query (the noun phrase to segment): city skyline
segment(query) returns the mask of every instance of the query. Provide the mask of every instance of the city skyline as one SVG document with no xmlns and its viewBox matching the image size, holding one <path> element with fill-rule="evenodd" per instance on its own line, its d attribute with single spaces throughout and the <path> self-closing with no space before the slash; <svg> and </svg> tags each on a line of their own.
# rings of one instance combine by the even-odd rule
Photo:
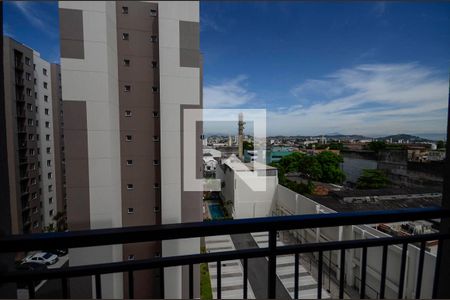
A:
<svg viewBox="0 0 450 300">
<path fill-rule="evenodd" d="M 417 135 L 445 135 L 447 116 L 449 78 L 448 73 L 450 46 L 450 20 L 447 13 L 450 3 L 417 3 L 410 5 L 403 3 L 308 3 L 298 2 L 276 3 L 240 3 L 200 2 L 201 32 L 201 50 L 204 56 L 204 98 L 205 108 L 267 108 L 268 123 L 267 130 L 268 135 L 316 135 L 337 132 L 345 134 L 359 134 L 373 137 L 401 133 Z M 58 22 L 57 11 L 54 3 L 5 2 L 5 33 L 40 51 L 42 56 L 52 61 L 59 61 L 59 42 L 52 42 L 52 47 L 45 46 L 58 37 Z M 23 24 L 33 24 L 34 31 L 22 31 L 20 26 L 12 26 L 19 18 Z M 218 131 L 213 128 L 205 128 L 205 132 Z M 44 19 L 37 17 L 43 14 L 49 17 Z M 266 22 L 269 17 L 274 22 Z"/>
</svg>

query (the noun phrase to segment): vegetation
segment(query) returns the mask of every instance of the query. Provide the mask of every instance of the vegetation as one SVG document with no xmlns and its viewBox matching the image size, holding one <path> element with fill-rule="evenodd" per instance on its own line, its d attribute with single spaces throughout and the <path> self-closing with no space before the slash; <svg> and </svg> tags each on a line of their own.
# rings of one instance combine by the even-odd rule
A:
<svg viewBox="0 0 450 300">
<path fill-rule="evenodd" d="M 208 300 L 212 299 L 212 291 L 210 277 L 209 271 L 207 263 L 201 263 L 200 266 L 200 299 L 203 300 Z M 206 253 L 206 249 L 205 247 L 201 247 L 201 253 Z"/>
<path fill-rule="evenodd" d="M 437 142 L 437 149 L 445 149 L 446 147 L 446 145 L 444 141 L 441 140 Z"/>
<path fill-rule="evenodd" d="M 341 156 L 329 151 L 325 151 L 313 156 L 297 152 L 284 157 L 277 163 L 271 164 L 278 169 L 279 183 L 284 186 L 298 193 L 313 193 L 314 187 L 312 180 L 330 183 L 342 183 L 345 179 L 345 175 L 339 166 L 343 161 Z M 308 180 L 307 184 L 294 182 L 286 178 L 285 174 L 289 172 L 299 172 Z"/>
<path fill-rule="evenodd" d="M 243 149 L 246 150 L 254 150 L 254 144 L 252 142 L 244 141 L 243 142 Z"/>
<path fill-rule="evenodd" d="M 385 187 L 390 183 L 384 171 L 383 170 L 373 169 L 364 169 L 362 175 L 358 178 L 357 183 L 357 188 L 362 189 L 377 189 Z"/>
<path fill-rule="evenodd" d="M 387 145 L 384 141 L 373 141 L 369 143 L 368 143 L 367 147 L 368 149 L 377 153 L 381 150 L 382 150 L 386 149 Z"/>
</svg>

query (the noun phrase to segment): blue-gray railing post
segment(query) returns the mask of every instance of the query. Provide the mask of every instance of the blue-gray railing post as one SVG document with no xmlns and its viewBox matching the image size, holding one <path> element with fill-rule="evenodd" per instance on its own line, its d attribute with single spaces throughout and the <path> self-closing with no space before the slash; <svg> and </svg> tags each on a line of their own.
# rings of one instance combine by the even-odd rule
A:
<svg viewBox="0 0 450 300">
<path fill-rule="evenodd" d="M 270 251 L 270 254 L 268 258 L 268 298 L 271 299 L 275 299 L 276 297 L 276 256 L 275 252 L 276 248 L 276 244 L 277 238 L 276 239 L 277 232 L 272 230 L 273 231 L 269 231 L 269 242 L 268 246 Z"/>
</svg>

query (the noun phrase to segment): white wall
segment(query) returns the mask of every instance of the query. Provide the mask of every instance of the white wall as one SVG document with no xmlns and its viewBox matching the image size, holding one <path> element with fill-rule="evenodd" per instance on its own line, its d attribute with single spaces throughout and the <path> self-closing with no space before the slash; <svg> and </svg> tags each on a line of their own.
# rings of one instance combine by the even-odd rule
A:
<svg viewBox="0 0 450 300">
<path fill-rule="evenodd" d="M 63 101 L 85 101 L 87 112 L 87 131 L 88 139 L 90 215 L 91 229 L 118 227 L 122 227 L 120 151 L 118 84 L 118 73 L 116 27 L 116 14 L 115 1 L 100 1 L 96 2 L 86 1 L 63 1 L 58 3 L 60 8 L 77 9 L 82 10 L 83 18 L 84 50 L 85 59 L 77 59 L 61 58 L 62 94 Z M 122 245 L 71 250 L 70 255 L 70 265 L 122 261 Z M 102 295 L 106 298 L 123 298 L 123 285 L 122 274 L 115 274 L 102 277 Z"/>
<path fill-rule="evenodd" d="M 42 194 L 41 198 L 42 204 L 43 226 L 47 227 L 51 224 L 55 225 L 53 217 L 57 212 L 56 206 L 57 206 L 54 165 L 55 167 L 54 152 L 55 150 L 53 137 L 53 122 L 52 99 L 52 93 L 51 70 L 50 63 L 42 59 L 38 52 L 33 52 L 33 61 L 35 65 L 34 77 L 36 78 L 35 92 L 37 93 L 36 106 L 38 107 L 37 120 L 40 122 L 37 131 L 40 137 L 38 143 L 40 150 L 40 161 L 41 165 L 40 169 Z M 44 67 L 47 71 L 47 75 L 42 74 Z M 46 135 L 50 135 L 50 140 L 46 141 Z M 50 160 L 51 164 L 50 166 L 46 165 L 48 160 Z M 47 82 L 47 89 L 44 88 L 44 82 Z M 46 109 L 48 109 L 48 115 L 44 114 Z M 49 128 L 46 127 L 46 122 L 49 122 Z M 50 148 L 50 153 L 47 153 L 47 148 Z M 48 178 L 49 173 L 51 173 L 52 178 Z M 49 191 L 49 186 L 52 186 L 52 191 Z M 46 102 L 44 95 L 48 97 Z"/>
<path fill-rule="evenodd" d="M 363 225 L 357 226 L 347 226 L 290 231 L 291 235 L 295 237 L 300 241 L 304 243 L 361 239 L 369 239 L 390 236 L 371 227 Z M 334 211 L 302 195 L 300 195 L 278 184 L 277 192 L 273 201 L 277 204 L 272 214 L 279 215 L 297 215 L 321 213 L 333 213 Z M 401 252 L 401 247 L 394 245 L 388 248 L 385 298 L 397 298 L 400 274 Z M 369 297 L 373 298 L 377 297 L 380 285 L 381 269 L 382 247 L 368 248 L 367 262 L 366 293 Z M 404 295 L 405 298 L 414 298 L 417 275 L 419 253 L 420 249 L 413 245 L 409 245 L 408 249 Z M 346 280 L 347 284 L 359 287 L 360 270 L 361 260 L 361 249 L 352 249 L 346 251 Z M 421 297 L 426 298 L 431 298 L 432 287 L 434 278 L 434 271 L 436 256 L 429 252 L 425 252 L 425 259 L 422 283 L 422 292 Z M 340 257 L 336 250 L 331 256 L 332 260 L 331 268 L 339 275 L 339 267 Z M 328 265 L 328 258 L 323 262 Z M 328 253 L 324 255 L 328 257 Z"/>
<path fill-rule="evenodd" d="M 149 1 L 158 3 L 159 43 L 160 85 L 161 153 L 161 191 L 162 203 L 161 216 L 163 224 L 176 223 L 182 222 L 182 214 L 181 207 L 182 203 L 181 176 L 181 147 L 180 143 L 181 125 L 180 121 L 181 104 L 187 104 L 196 105 L 200 104 L 200 68 L 194 68 L 180 67 L 179 20 L 199 22 L 199 3 L 195 1 Z M 200 239 L 191 239 L 189 240 L 174 240 L 162 242 L 162 256 L 168 256 L 200 252 Z M 182 298 L 182 276 L 181 267 L 165 268 L 165 298 Z"/>
</svg>

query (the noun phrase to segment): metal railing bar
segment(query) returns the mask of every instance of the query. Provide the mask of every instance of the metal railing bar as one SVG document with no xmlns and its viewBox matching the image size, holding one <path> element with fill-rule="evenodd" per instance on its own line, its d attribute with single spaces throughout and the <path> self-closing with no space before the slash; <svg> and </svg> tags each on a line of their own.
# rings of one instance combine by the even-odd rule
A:
<svg viewBox="0 0 450 300">
<path fill-rule="evenodd" d="M 248 259 L 246 258 L 244 258 L 243 263 L 243 298 L 246 299 L 248 298 Z"/>
<path fill-rule="evenodd" d="M 403 293 L 405 278 L 406 263 L 408 248 L 408 242 L 405 242 L 403 243 L 402 252 L 401 262 L 400 271 L 399 287 L 398 294 L 398 299 L 402 299 L 403 297 Z"/>
<path fill-rule="evenodd" d="M 194 279 L 193 270 L 193 264 L 189 264 L 189 299 L 193 299 L 194 297 L 194 287 L 193 283 Z"/>
<path fill-rule="evenodd" d="M 386 298 L 385 297 L 385 290 L 386 278 L 387 264 L 387 260 L 388 246 L 386 245 L 383 246 L 382 259 L 382 266 L 380 284 L 380 294 L 379 298 L 382 299 Z"/>
<path fill-rule="evenodd" d="M 421 243 L 419 259 L 418 265 L 418 269 L 416 287 L 416 291 L 415 298 L 418 299 L 420 298 L 421 293 L 422 279 L 423 275 L 424 259 L 426 247 L 426 243 L 427 242 L 423 241 Z"/>
<path fill-rule="evenodd" d="M 102 299 L 102 295 L 101 280 L 101 276 L 100 274 L 96 274 L 95 277 L 95 287 L 96 295 L 96 299 Z"/>
<path fill-rule="evenodd" d="M 360 291 L 360 297 L 361 299 L 365 299 L 366 278 L 367 264 L 367 247 L 363 247 L 362 250 L 362 255 L 361 272 Z"/>
<path fill-rule="evenodd" d="M 340 256 L 341 254 L 340 261 L 340 266 L 339 291 L 339 299 L 343 299 L 344 297 L 344 292 L 345 274 L 345 249 L 341 249 Z"/>
<path fill-rule="evenodd" d="M 71 248 L 118 244 L 168 240 L 174 239 L 256 232 L 328 227 L 351 225 L 383 223 L 429 219 L 446 218 L 450 217 L 450 210 L 441 208 L 406 208 L 408 209 L 372 211 L 346 212 L 323 214 L 316 214 L 259 218 L 185 223 L 103 229 L 63 232 L 57 232 L 21 235 L 13 235 L 0 239 L 0 253 L 61 248 Z"/>
<path fill-rule="evenodd" d="M 295 267 L 294 271 L 295 275 L 294 282 L 294 299 L 298 299 L 299 287 L 299 255 L 297 252 L 295 255 Z"/>
<path fill-rule="evenodd" d="M 320 299 L 322 298 L 322 285 L 323 267 L 323 252 L 321 251 L 319 251 L 318 264 L 318 273 L 317 294 L 317 298 Z"/>
<path fill-rule="evenodd" d="M 222 298 L 221 295 L 221 262 L 219 259 L 216 264 L 217 264 L 217 269 L 216 267 L 217 273 L 217 299 L 221 299 Z"/>
<path fill-rule="evenodd" d="M 133 271 L 129 271 L 128 274 L 128 285 L 129 299 L 134 299 L 134 276 Z"/>
<path fill-rule="evenodd" d="M 261 257 L 269 256 L 271 252 L 268 248 L 248 249 L 221 252 L 197 254 L 178 256 L 154 258 L 145 260 L 138 260 L 70 267 L 65 268 L 51 269 L 40 271 L 15 271 L 0 274 L 0 282 L 19 282 L 25 280 L 29 280 L 48 279 L 66 277 L 79 277 L 100 274 L 116 273 L 157 268 L 171 267 L 190 264 L 190 263 L 197 264 L 205 262 L 209 262 Z M 450 239 L 450 234 L 426 234 L 426 235 L 378 238 L 376 239 L 352 240 L 328 242 L 281 246 L 275 248 L 275 255 L 279 255 L 347 249 L 356 249 L 364 247 L 375 247 L 379 246 L 401 244 L 443 239 Z"/>
<path fill-rule="evenodd" d="M 68 299 L 69 298 L 68 289 L 68 281 L 66 277 L 62 277 L 61 279 L 62 291 L 62 296 L 64 299 Z"/>
<path fill-rule="evenodd" d="M 160 267 L 159 270 L 160 276 L 159 281 L 160 279 L 160 293 L 161 299 L 162 299 L 166 298 L 164 297 L 165 293 L 164 278 L 164 267 Z"/>
<path fill-rule="evenodd" d="M 438 247 L 437 251 L 435 267 L 434 276 L 433 287 L 432 294 L 432 298 L 435 299 L 437 298 L 437 294 L 439 285 L 439 267 L 441 262 L 443 245 L 443 240 L 441 239 L 439 239 L 438 243 Z"/>
<path fill-rule="evenodd" d="M 31 299 L 35 299 L 36 295 L 35 294 L 35 289 L 34 282 L 30 280 L 28 283 L 28 288 L 29 298 Z"/>
<path fill-rule="evenodd" d="M 277 238 L 277 232 L 275 231 L 269 231 L 269 239 L 268 248 L 270 252 L 270 253 L 268 257 L 268 289 L 267 291 L 269 300 L 270 299 L 275 299 L 276 293 L 276 282 L 277 278 L 276 271 L 276 252 L 277 244 L 276 246 Z"/>
</svg>

